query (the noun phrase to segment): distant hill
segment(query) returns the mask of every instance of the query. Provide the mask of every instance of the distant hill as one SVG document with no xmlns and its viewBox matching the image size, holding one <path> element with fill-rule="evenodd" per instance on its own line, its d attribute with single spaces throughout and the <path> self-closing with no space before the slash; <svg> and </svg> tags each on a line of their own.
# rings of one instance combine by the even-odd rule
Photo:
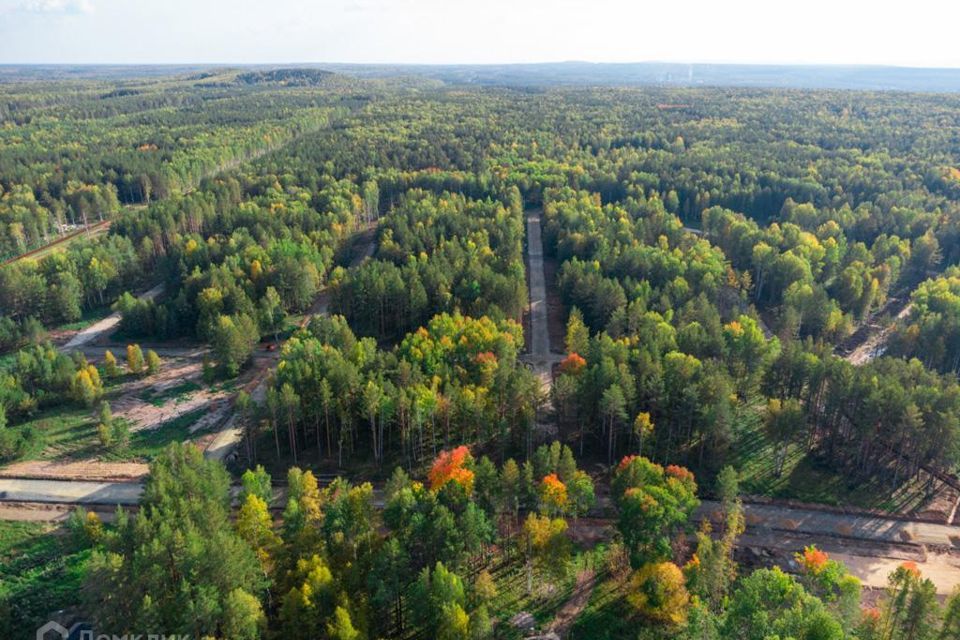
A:
<svg viewBox="0 0 960 640">
<path fill-rule="evenodd" d="M 903 91 L 960 93 L 960 69 L 833 65 L 767 65 L 676 63 L 651 62 L 627 63 L 558 62 L 554 63 L 487 65 L 378 65 L 338 63 L 275 65 L 74 65 L 0 65 L 0 82 L 53 79 L 83 79 L 96 78 L 117 80 L 137 77 L 188 76 L 193 80 L 222 77 L 224 81 L 243 85 L 320 86 L 330 81 L 335 73 L 362 78 L 421 79 L 455 85 L 464 84 L 487 86 L 533 87 L 585 85 L 623 86 L 696 86 L 816 89 L 894 90 Z"/>
<path fill-rule="evenodd" d="M 335 74 L 331 72 L 318 69 L 298 67 L 300 68 L 285 68 L 262 71 L 254 71 L 238 74 L 236 78 L 237 82 L 243 84 L 277 84 L 287 86 L 316 86 L 322 84 Z"/>
<path fill-rule="evenodd" d="M 110 80 L 122 80 L 134 78 L 157 78 L 190 74 L 196 74 L 210 70 L 214 65 L 115 65 L 35 64 L 0 64 L 0 82 L 40 81 L 59 80 L 87 80 L 91 79 Z"/>
<path fill-rule="evenodd" d="M 819 88 L 935 92 L 960 92 L 960 69 L 913 68 L 878 66 L 810 65 L 742 65 L 738 64 L 626 63 L 561 62 L 557 63 L 495 65 L 379 65 L 325 64 L 325 68 L 360 76 L 419 75 L 449 83 L 511 86 L 606 85 L 709 86 L 795 88 L 815 89 Z"/>
</svg>

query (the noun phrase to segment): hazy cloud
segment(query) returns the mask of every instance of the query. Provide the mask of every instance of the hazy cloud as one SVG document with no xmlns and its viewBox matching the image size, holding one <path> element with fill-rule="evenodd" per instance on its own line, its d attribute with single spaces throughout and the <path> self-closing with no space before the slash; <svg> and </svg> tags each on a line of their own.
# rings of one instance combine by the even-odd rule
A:
<svg viewBox="0 0 960 640">
<path fill-rule="evenodd" d="M 432 4 L 429 0 L 395 0 L 385 3 L 380 0 L 347 0 L 342 4 L 342 8 L 345 13 L 375 13 L 382 14 L 392 12 L 396 13 L 410 10 L 412 8 L 421 7 Z M 443 7 L 443 1 L 438 4 Z"/>
<path fill-rule="evenodd" d="M 582 60 L 609 62 L 647 61 L 883 64 L 960 67 L 955 25 L 960 24 L 960 1 L 913 0 L 909 3 L 879 3 L 875 0 L 673 0 L 664 3 L 651 0 L 0 0 L 0 63 L 208 62 L 267 63 L 313 62 L 488 63 Z"/>
<path fill-rule="evenodd" d="M 31 13 L 44 14 L 54 14 L 67 15 L 86 14 L 93 13 L 94 6 L 91 0 L 28 0 L 19 6 L 23 10 Z"/>
</svg>

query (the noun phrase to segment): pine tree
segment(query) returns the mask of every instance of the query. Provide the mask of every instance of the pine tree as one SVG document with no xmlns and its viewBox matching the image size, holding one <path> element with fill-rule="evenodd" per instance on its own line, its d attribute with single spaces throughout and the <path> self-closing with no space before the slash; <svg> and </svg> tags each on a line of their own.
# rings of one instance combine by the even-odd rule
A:
<svg viewBox="0 0 960 640">
<path fill-rule="evenodd" d="M 940 632 L 939 640 L 960 640 L 960 586 L 953 591 L 945 604 L 943 619 Z"/>
<path fill-rule="evenodd" d="M 103 394 L 103 386 L 97 369 L 92 365 L 81 366 L 74 375 L 71 385 L 71 392 L 73 399 L 87 407 L 91 407 Z"/>
<path fill-rule="evenodd" d="M 500 480 L 500 499 L 501 509 L 506 512 L 513 514 L 515 521 L 518 517 L 520 504 L 521 488 L 521 483 L 520 470 L 516 462 L 511 458 L 506 461 L 501 469 Z"/>
<path fill-rule="evenodd" d="M 589 331 L 584 322 L 583 315 L 578 307 L 573 307 L 570 312 L 567 324 L 565 342 L 567 354 L 577 354 L 581 356 L 585 356 L 589 349 L 589 340 L 590 336 Z"/>
<path fill-rule="evenodd" d="M 102 447 L 107 448 L 112 447 L 114 443 L 113 430 L 113 419 L 110 405 L 106 400 L 100 403 L 99 414 L 99 420 L 97 430 L 99 440 Z"/>
<path fill-rule="evenodd" d="M 236 532 L 230 518 L 230 478 L 224 467 L 218 462 L 205 460 L 201 451 L 191 444 L 173 443 L 152 462 L 136 518 L 118 517 L 114 525 L 115 535 L 105 536 L 105 548 L 92 554 L 85 583 L 85 608 L 100 627 L 117 629 L 156 628 L 188 630 L 193 637 L 217 636 L 226 625 L 240 624 L 236 616 L 229 613 L 238 603 L 227 604 L 236 588 L 255 596 L 264 592 L 267 583 L 255 553 Z"/>
</svg>

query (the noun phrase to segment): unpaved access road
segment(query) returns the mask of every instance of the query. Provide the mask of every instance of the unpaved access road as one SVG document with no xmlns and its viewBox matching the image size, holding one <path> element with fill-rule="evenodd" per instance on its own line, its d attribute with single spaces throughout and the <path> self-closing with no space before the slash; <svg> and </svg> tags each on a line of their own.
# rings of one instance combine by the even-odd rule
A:
<svg viewBox="0 0 960 640">
<path fill-rule="evenodd" d="M 105 318 L 80 331 L 71 338 L 63 347 L 64 351 L 74 350 L 90 343 L 116 328 L 119 324 L 121 319 L 121 313 L 115 312 Z M 164 292 L 164 284 L 159 284 L 141 295 L 139 299 L 146 300 L 152 300 Z"/>
<path fill-rule="evenodd" d="M 531 213 L 527 218 L 528 262 L 529 284 L 529 302 L 531 322 L 531 357 L 536 361 L 544 361 L 550 356 L 549 337 L 547 323 L 546 286 L 543 265 L 543 257 L 542 238 L 539 213 Z"/>
<path fill-rule="evenodd" d="M 545 390 L 552 384 L 552 366 L 561 359 L 551 352 L 549 342 L 548 314 L 546 284 L 543 260 L 543 251 L 540 218 L 541 214 L 540 210 L 529 211 L 526 219 L 527 229 L 527 261 L 530 331 L 530 353 L 526 354 L 523 359 L 530 364 Z"/>
<path fill-rule="evenodd" d="M 21 503 L 11 502 L 0 503 L 0 520 L 16 522 L 30 522 L 63 523 L 67 522 L 75 510 L 75 506 L 45 503 L 25 502 Z M 91 505 L 84 508 L 89 512 L 96 513 L 102 522 L 110 523 L 115 521 L 116 507 L 105 505 Z"/>
<path fill-rule="evenodd" d="M 912 303 L 908 303 L 896 315 L 893 322 L 889 326 L 867 333 L 863 341 L 849 352 L 845 357 L 847 361 L 858 366 L 868 363 L 883 354 L 888 339 L 898 323 L 909 315 L 912 309 Z"/>
<path fill-rule="evenodd" d="M 139 462 L 110 462 L 95 460 L 64 461 L 60 460 L 38 460 L 17 462 L 0 469 L 0 478 L 44 480 L 66 480 L 108 482 L 138 482 L 144 480 L 149 471 L 148 464 Z"/>
<path fill-rule="evenodd" d="M 109 230 L 112 220 L 104 220 L 68 233 L 53 240 L 45 245 L 36 248 L 16 256 L 0 261 L 0 266 L 4 266 L 22 260 L 32 258 L 39 258 L 44 254 L 63 244 L 67 243 L 83 235 L 90 236 L 102 234 Z"/>
<path fill-rule="evenodd" d="M 143 491 L 143 485 L 135 482 L 102 482 L 30 479 L 0 479 L 0 502 L 29 502 L 78 505 L 119 505 L 130 506 L 138 504 Z"/>
<path fill-rule="evenodd" d="M 554 633 L 562 639 L 567 638 L 571 627 L 589 603 L 595 584 L 595 572 L 591 569 L 586 569 L 578 573 L 573 593 L 568 601 L 563 605 L 547 628 L 547 631 Z"/>
<path fill-rule="evenodd" d="M 746 531 L 740 543 L 741 547 L 778 550 L 783 552 L 780 564 L 789 563 L 791 554 L 800 551 L 805 545 L 814 544 L 830 553 L 831 557 L 842 562 L 868 587 L 884 588 L 890 573 L 907 560 L 915 562 L 924 576 L 932 581 L 941 595 L 950 594 L 960 582 L 960 527 L 867 515 L 847 514 L 766 504 L 744 504 Z M 716 518 L 717 502 L 703 501 L 699 515 Z"/>
<path fill-rule="evenodd" d="M 960 527 L 877 516 L 841 513 L 777 505 L 746 503 L 744 507 L 746 523 L 749 531 L 800 532 L 828 537 L 838 537 L 860 539 L 875 542 L 898 543 L 911 542 L 911 543 L 955 548 L 960 552 Z M 720 508 L 714 501 L 702 501 L 700 514 L 705 515 L 711 514 Z"/>
</svg>

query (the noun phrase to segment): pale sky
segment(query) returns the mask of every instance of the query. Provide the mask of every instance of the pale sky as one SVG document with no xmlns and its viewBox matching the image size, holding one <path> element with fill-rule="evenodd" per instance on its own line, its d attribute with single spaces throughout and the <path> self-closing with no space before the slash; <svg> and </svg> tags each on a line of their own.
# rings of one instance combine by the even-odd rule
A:
<svg viewBox="0 0 960 640">
<path fill-rule="evenodd" d="M 0 0 L 0 63 L 283 63 L 306 62 L 460 63 L 548 62 L 570 60 L 601 62 L 675 61 L 686 62 L 884 64 L 907 66 L 960 67 L 960 1 L 949 0 L 311 0 Z"/>
</svg>

